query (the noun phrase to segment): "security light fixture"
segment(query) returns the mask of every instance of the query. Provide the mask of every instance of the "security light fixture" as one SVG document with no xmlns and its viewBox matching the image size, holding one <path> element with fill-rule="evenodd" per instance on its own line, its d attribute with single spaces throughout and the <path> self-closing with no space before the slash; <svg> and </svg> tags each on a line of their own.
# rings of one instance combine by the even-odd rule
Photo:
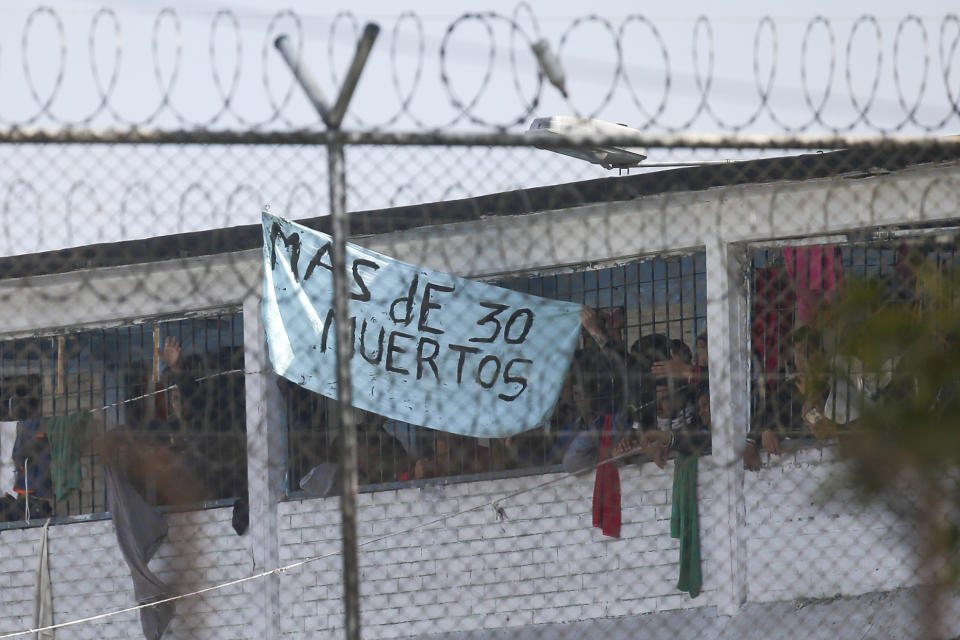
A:
<svg viewBox="0 0 960 640">
<path fill-rule="evenodd" d="M 591 118 L 571 116 L 536 117 L 526 134 L 534 139 L 547 139 L 557 136 L 604 136 L 609 137 L 639 135 L 639 131 L 622 124 L 613 123 Z M 558 148 L 550 146 L 542 146 L 534 142 L 534 146 L 598 164 L 607 169 L 624 169 L 639 166 L 647 157 L 647 150 L 642 147 L 623 147 L 611 146 Z"/>
</svg>

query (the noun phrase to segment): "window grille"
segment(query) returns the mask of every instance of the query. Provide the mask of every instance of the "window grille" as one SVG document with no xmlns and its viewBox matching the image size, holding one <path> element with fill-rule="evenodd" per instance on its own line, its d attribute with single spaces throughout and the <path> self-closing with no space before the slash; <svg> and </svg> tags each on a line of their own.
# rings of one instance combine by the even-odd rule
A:
<svg viewBox="0 0 960 640">
<path fill-rule="evenodd" d="M 922 263 L 932 265 L 941 273 L 952 272 L 960 263 L 955 228 L 926 227 L 878 231 L 833 238 L 828 242 L 795 241 L 751 248 L 750 256 L 752 365 L 751 370 L 751 424 L 748 438 L 758 444 L 763 430 L 773 430 L 779 437 L 802 441 L 816 437 L 814 426 L 825 417 L 841 426 L 854 421 L 859 411 L 858 406 L 870 393 L 845 393 L 835 381 L 827 380 L 820 398 L 801 392 L 803 374 L 812 355 L 831 345 L 818 342 L 835 340 L 829 330 L 811 334 L 810 329 L 820 313 L 818 305 L 827 305 L 848 281 L 870 281 L 881 284 L 886 301 L 914 304 L 917 313 L 923 313 L 922 293 L 918 291 L 917 270 Z M 845 370 L 831 378 L 842 379 L 861 375 L 849 364 Z M 804 296 L 817 299 L 812 305 Z"/>
<path fill-rule="evenodd" d="M 25 448 L 26 480 L 18 479 L 19 502 L 23 502 L 23 491 L 29 492 L 32 517 L 68 517 L 106 512 L 105 491 L 100 454 L 109 435 L 129 434 L 132 441 L 153 443 L 161 454 L 184 460 L 199 487 L 189 487 L 184 495 L 196 495 L 206 502 L 238 497 L 246 493 L 246 451 L 242 312 L 230 310 L 187 317 L 151 319 L 113 327 L 70 329 L 51 335 L 24 337 L 0 341 L 0 421 L 18 421 L 21 445 Z M 172 377 L 155 355 L 169 337 L 176 338 L 182 346 L 183 375 L 200 378 L 193 400 L 203 406 L 190 408 L 203 417 L 189 425 L 173 420 L 172 391 L 161 391 Z M 51 418 L 72 415 L 89 415 L 89 424 L 70 434 L 74 438 L 63 459 L 79 466 L 79 480 L 57 499 L 49 458 L 59 436 L 48 432 Z M 157 504 L 169 504 L 155 477 L 143 473 L 139 478 L 147 498 Z M 37 438 L 20 426 L 32 419 L 38 419 Z M 29 471 L 31 456 L 34 460 L 34 472 Z M 24 455 L 15 464 L 23 468 Z"/>
</svg>

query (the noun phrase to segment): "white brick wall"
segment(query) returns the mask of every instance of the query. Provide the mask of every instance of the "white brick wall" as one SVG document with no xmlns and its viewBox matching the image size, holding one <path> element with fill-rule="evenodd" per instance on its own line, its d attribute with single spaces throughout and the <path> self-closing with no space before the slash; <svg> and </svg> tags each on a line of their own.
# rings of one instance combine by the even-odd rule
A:
<svg viewBox="0 0 960 640">
<path fill-rule="evenodd" d="M 508 519 L 499 523 L 489 503 L 517 490 L 530 489 L 556 476 L 536 476 L 360 495 L 362 605 L 365 638 L 391 638 L 416 634 L 571 622 L 715 605 L 723 596 L 716 572 L 723 556 L 716 553 L 731 533 L 713 507 L 720 497 L 722 471 L 709 456 L 701 461 L 699 483 L 704 592 L 696 601 L 677 591 L 678 543 L 669 536 L 672 465 L 662 472 L 650 464 L 622 469 L 623 539 L 609 539 L 591 526 L 592 476 L 569 478 L 502 502 Z M 747 599 L 760 602 L 848 595 L 893 589 L 916 584 L 910 528 L 877 507 L 866 507 L 847 494 L 824 498 L 832 473 L 838 469 L 834 450 L 814 448 L 770 460 L 762 471 L 744 478 Z M 255 622 L 286 638 L 340 637 L 342 622 L 339 500 L 335 498 L 278 502 L 276 538 L 282 565 L 320 555 L 330 555 L 279 577 L 279 615 L 272 618 L 261 608 L 263 581 L 242 584 L 181 603 L 166 638 L 260 638 Z M 110 520 L 51 526 L 49 546 L 55 621 L 61 622 L 133 605 L 130 576 L 117 548 Z M 230 524 L 230 508 L 169 514 L 170 534 L 151 566 L 183 592 L 265 570 L 255 564 L 255 538 L 235 536 Z M 40 528 L 0 530 L 0 634 L 30 628 Z M 138 615 L 129 613 L 100 622 L 59 630 L 58 638 L 140 638 Z M 412 533 L 378 540 L 384 535 L 423 526 Z M 444 515 L 477 508 L 438 522 Z"/>
<path fill-rule="evenodd" d="M 569 478 L 502 502 L 508 520 L 499 523 L 489 503 L 515 491 L 532 488 L 556 476 L 537 476 L 360 494 L 361 588 L 365 638 L 389 638 L 432 632 L 498 628 L 638 615 L 649 612 L 715 605 L 722 596 L 717 577 L 717 549 L 731 532 L 715 516 L 722 471 L 710 456 L 701 460 L 699 486 L 704 592 L 696 601 L 677 591 L 678 543 L 669 536 L 672 465 L 662 472 L 650 464 L 622 469 L 623 539 L 609 539 L 591 526 L 592 476 Z M 744 484 L 747 598 L 751 603 L 889 590 L 916 584 L 911 529 L 878 507 L 867 507 L 847 495 L 828 496 L 829 481 L 838 467 L 833 449 L 813 448 L 769 460 L 762 472 L 745 474 Z M 330 555 L 279 577 L 280 616 L 265 623 L 285 638 L 339 637 L 342 622 L 339 500 L 332 498 L 277 503 L 279 557 L 281 565 L 320 555 Z M 110 520 L 51 526 L 49 547 L 55 621 L 61 622 L 133 605 L 130 576 L 117 548 Z M 234 535 L 230 508 L 169 514 L 170 534 L 151 566 L 182 592 L 263 571 L 255 564 L 254 539 Z M 259 638 L 254 622 L 264 623 L 261 582 L 252 582 L 182 602 L 166 638 Z M 40 528 L 0 530 L 0 634 L 30 628 Z M 58 638 L 140 638 L 138 615 L 130 612 L 105 621 L 59 630 Z M 411 533 L 377 540 L 385 535 L 427 524 Z M 476 508 L 439 522 L 441 516 Z"/>
<path fill-rule="evenodd" d="M 108 520 L 50 526 L 48 548 L 55 622 L 62 622 L 135 606 L 130 574 L 117 546 L 112 522 Z M 169 536 L 149 566 L 179 593 L 248 575 L 253 572 L 250 549 L 246 539 L 236 535 L 231 526 L 231 508 L 168 514 Z M 0 634 L 32 628 L 33 602 L 41 528 L 5 530 L 0 534 Z M 164 639 L 220 638 L 255 638 L 249 631 L 252 620 L 258 614 L 240 585 L 178 602 L 177 613 Z M 142 638 L 138 613 L 131 612 L 93 623 L 57 630 L 57 639 Z"/>
<path fill-rule="evenodd" d="M 623 539 L 609 539 L 591 526 L 592 477 L 570 478 L 503 502 L 508 519 L 499 523 L 488 503 L 514 491 L 530 488 L 556 476 L 538 476 L 360 495 L 361 587 L 365 638 L 388 638 L 443 631 L 466 631 L 638 615 L 649 612 L 716 605 L 719 599 L 716 549 L 730 533 L 714 516 L 721 471 L 707 457 L 701 461 L 699 486 L 704 592 L 696 601 L 677 591 L 678 542 L 669 537 L 672 467 L 662 472 L 650 464 L 622 469 Z M 809 449 L 774 461 L 758 474 L 746 473 L 745 484 L 748 601 L 761 602 L 889 590 L 916 583 L 909 528 L 878 508 L 867 508 L 846 495 L 825 500 L 821 491 L 838 465 L 831 450 Z M 331 556 L 285 573 L 279 578 L 280 614 L 273 620 L 261 608 L 262 582 L 246 583 L 181 603 L 166 638 L 260 638 L 254 622 L 264 623 L 285 638 L 339 638 L 342 625 L 339 501 L 334 498 L 279 502 L 276 534 L 281 564 L 327 554 Z M 110 520 L 51 526 L 49 546 L 55 621 L 60 622 L 130 606 L 134 603 L 130 576 L 117 548 Z M 237 538 L 230 525 L 230 508 L 168 515 L 171 533 L 151 566 L 183 592 L 259 572 L 250 535 Z M 0 531 L 0 634 L 30 628 L 40 528 Z M 139 638 L 138 615 L 129 613 L 100 622 L 59 630 L 60 639 Z M 426 523 L 433 523 L 408 535 L 374 539 Z M 434 524 L 441 515 L 482 507 Z"/>
<path fill-rule="evenodd" d="M 712 604 L 712 587 L 706 579 L 703 594 L 694 601 L 677 590 L 678 542 L 669 537 L 672 466 L 663 472 L 647 465 L 622 469 L 622 539 L 611 539 L 592 527 L 593 476 L 569 479 L 502 502 L 508 519 L 500 523 L 489 505 L 387 540 L 375 540 L 382 535 L 431 523 L 446 514 L 485 505 L 516 490 L 530 488 L 556 476 L 538 476 L 360 495 L 361 567 L 361 595 L 365 638 L 387 638 L 426 633 L 574 621 Z M 280 624 L 286 638 L 338 637 L 342 624 L 339 510 L 337 498 L 285 502 L 280 507 L 280 558 L 284 564 L 323 554 L 332 555 L 282 577 L 281 600 L 291 604 Z M 714 533 L 703 499 L 700 508 L 704 540 Z M 710 471 L 701 475 L 700 487 L 708 501 Z"/>
<path fill-rule="evenodd" d="M 787 600 L 800 597 L 831 597 L 838 594 L 849 595 L 888 590 L 916 584 L 915 536 L 909 523 L 898 521 L 887 511 L 876 505 L 864 505 L 848 492 L 840 493 L 831 490 L 831 481 L 840 470 L 833 448 L 811 448 L 784 456 L 784 460 L 766 459 L 773 462 L 758 473 L 748 473 L 745 482 L 748 571 L 748 599 L 755 602 Z"/>
</svg>

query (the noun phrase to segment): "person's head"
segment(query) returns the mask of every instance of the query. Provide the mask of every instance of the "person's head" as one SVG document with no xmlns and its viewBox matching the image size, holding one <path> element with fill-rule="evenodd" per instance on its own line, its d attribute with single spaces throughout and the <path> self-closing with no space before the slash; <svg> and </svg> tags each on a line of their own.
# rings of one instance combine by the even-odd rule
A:
<svg viewBox="0 0 960 640">
<path fill-rule="evenodd" d="M 704 330 L 697 338 L 696 343 L 696 357 L 697 363 L 701 366 L 707 365 L 708 361 L 708 345 L 707 334 Z"/>
<path fill-rule="evenodd" d="M 452 443 L 450 434 L 445 432 L 438 432 L 435 437 L 434 455 L 438 461 L 448 462 L 451 456 Z"/>
<path fill-rule="evenodd" d="M 205 382 L 199 378 L 204 378 L 208 373 L 203 356 L 199 354 L 191 354 L 182 358 L 178 374 L 167 368 L 161 377 L 161 387 L 165 388 L 177 384 L 168 391 L 168 410 L 170 414 L 197 427 L 203 415 L 203 406 L 207 399 L 204 394 Z"/>
<path fill-rule="evenodd" d="M 793 342 L 791 350 L 792 350 L 793 364 L 796 371 L 801 372 L 807 368 L 808 362 L 807 341 L 804 339 L 799 339 Z"/>
<path fill-rule="evenodd" d="M 656 383 L 656 401 L 657 417 L 666 418 L 672 417 L 671 412 L 670 393 L 667 381 L 663 380 Z"/>
<path fill-rule="evenodd" d="M 675 358 L 680 360 L 686 364 L 692 364 L 692 353 L 688 345 L 681 340 L 675 339 L 670 341 L 669 352 L 671 358 Z"/>
<path fill-rule="evenodd" d="M 362 468 L 369 483 L 378 483 L 394 481 L 399 473 L 409 468 L 410 461 L 405 450 L 400 442 L 393 436 L 382 428 L 379 415 L 367 411 L 368 423 L 357 427 L 358 452 L 358 468 Z"/>
<path fill-rule="evenodd" d="M 374 432 L 378 432 L 385 421 L 384 417 L 373 412 L 360 409 L 354 409 L 354 418 L 357 428 L 362 428 Z"/>
<path fill-rule="evenodd" d="M 684 389 L 679 389 L 671 385 L 669 381 L 664 379 L 659 379 L 656 383 L 656 396 L 657 418 L 673 418 L 677 416 L 690 401 L 690 392 Z"/>
<path fill-rule="evenodd" d="M 575 411 L 575 415 L 583 421 L 589 421 L 591 413 L 590 398 L 581 380 L 573 384 L 571 391 L 573 406 Z"/>
<path fill-rule="evenodd" d="M 591 423 L 600 416 L 620 411 L 624 408 L 625 398 L 623 371 L 611 368 L 605 358 L 593 357 L 589 355 L 576 359 L 572 369 L 573 379 L 572 393 L 577 413 L 587 424 Z"/>
<path fill-rule="evenodd" d="M 551 423 L 560 424 L 568 422 L 574 419 L 577 414 L 577 409 L 574 398 L 575 376 L 574 369 L 572 365 L 565 378 L 557 399 L 551 419 Z"/>
<path fill-rule="evenodd" d="M 630 352 L 636 363 L 643 372 L 647 372 L 654 362 L 668 359 L 670 347 L 669 339 L 664 334 L 648 334 L 641 337 L 632 344 Z"/>
<path fill-rule="evenodd" d="M 825 345 L 833 344 L 836 337 L 832 332 L 831 328 L 814 326 L 798 322 L 790 333 L 788 343 L 790 348 L 787 353 L 788 357 L 792 356 L 794 366 L 797 371 L 803 371 L 809 367 L 811 362 L 817 359 L 818 355 L 822 355 Z"/>
<path fill-rule="evenodd" d="M 200 377 L 206 375 L 208 367 L 205 359 L 203 355 L 199 353 L 184 353 L 179 362 L 179 367 L 181 371 L 193 377 Z"/>
<path fill-rule="evenodd" d="M 606 309 L 600 312 L 600 316 L 602 321 L 605 334 L 613 344 L 617 345 L 622 344 L 623 340 L 624 314 L 622 308 L 615 308 L 611 309 Z"/>
<path fill-rule="evenodd" d="M 671 387 L 668 381 L 662 380 L 657 382 L 656 390 L 657 410 L 657 416 L 660 418 L 674 418 L 684 406 L 686 398 L 686 394 Z"/>
<path fill-rule="evenodd" d="M 10 411 L 16 420 L 21 421 L 36 418 L 40 416 L 40 402 L 30 391 L 26 385 L 18 385 L 10 401 Z"/>
<path fill-rule="evenodd" d="M 700 420 L 704 427 L 709 428 L 711 424 L 710 401 L 710 397 L 708 392 L 703 392 L 698 397 L 698 401 L 697 401 Z"/>
<path fill-rule="evenodd" d="M 446 432 L 437 432 L 434 441 L 434 453 L 433 460 L 435 473 L 440 476 L 451 475 L 457 475 L 465 472 L 475 451 L 476 441 L 468 437 Z"/>
</svg>

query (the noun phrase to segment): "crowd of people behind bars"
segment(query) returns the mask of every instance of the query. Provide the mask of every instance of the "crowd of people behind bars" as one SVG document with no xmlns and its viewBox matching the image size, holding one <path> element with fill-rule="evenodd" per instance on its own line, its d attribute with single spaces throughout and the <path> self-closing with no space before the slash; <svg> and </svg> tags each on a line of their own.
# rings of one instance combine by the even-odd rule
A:
<svg viewBox="0 0 960 640">
<path fill-rule="evenodd" d="M 374 484 L 558 465 L 571 472 L 592 468 L 612 457 L 627 461 L 651 461 L 662 468 L 671 454 L 695 455 L 710 452 L 711 413 L 707 332 L 698 334 L 693 345 L 660 333 L 645 334 L 627 346 L 623 326 L 610 326 L 610 318 L 584 306 L 581 315 L 584 334 L 550 420 L 540 428 L 499 441 L 470 438 L 393 422 L 370 414 L 361 414 L 359 459 L 361 483 Z M 815 440 L 832 439 L 854 427 L 864 406 L 884 394 L 901 393 L 891 382 L 890 371 L 868 372 L 851 369 L 830 374 L 812 369 L 810 362 L 830 349 L 830 328 L 819 327 L 821 315 L 844 290 L 844 258 L 839 245 L 813 245 L 773 249 L 765 266 L 755 267 L 751 320 L 753 358 L 748 432 L 742 442 L 744 467 L 754 471 L 761 468 L 762 454 L 779 455 Z M 890 300 L 918 304 L 917 267 L 929 258 L 929 249 L 902 242 L 888 252 L 881 269 L 878 261 L 862 274 L 882 284 Z M 335 468 L 338 442 L 312 441 L 298 440 L 301 459 L 290 467 L 302 476 L 319 462 Z"/>
<path fill-rule="evenodd" d="M 5 443 L 0 466 L 0 521 L 20 520 L 29 515 L 36 518 L 66 514 L 67 503 L 84 491 L 102 490 L 101 478 L 87 462 L 95 452 L 100 460 L 120 473 L 151 503 L 164 505 L 194 503 L 229 498 L 242 499 L 246 494 L 246 454 L 244 381 L 242 375 L 230 375 L 223 372 L 242 370 L 242 351 L 227 351 L 215 354 L 190 352 L 184 355 L 178 337 L 167 337 L 156 355 L 164 367 L 156 386 L 163 391 L 145 395 L 143 380 L 126 388 L 122 423 L 105 430 L 98 424 L 103 408 L 78 409 L 64 415 L 52 416 L 45 414 L 40 380 L 34 385 L 19 384 L 10 396 L 6 413 L 12 420 L 0 424 L 9 426 L 0 435 Z M 85 498 L 96 504 L 96 495 Z"/>
<path fill-rule="evenodd" d="M 764 264 L 755 266 L 752 318 L 753 382 L 751 421 L 744 452 L 745 466 L 752 471 L 761 468 L 761 452 L 777 456 L 785 452 L 784 441 L 824 440 L 857 435 L 864 413 L 888 400 L 903 401 L 916 393 L 917 372 L 903 369 L 904 350 L 934 345 L 938 351 L 955 347 L 957 336 L 941 327 L 924 326 L 923 316 L 940 304 L 939 324 L 956 325 L 957 301 L 952 283 L 956 275 L 955 239 L 944 235 L 945 244 L 936 239 L 913 239 L 855 246 L 812 245 L 769 250 Z M 864 335 L 864 315 L 895 314 L 898 309 L 913 318 L 910 345 L 880 334 Z M 940 388 L 929 410 L 943 404 L 946 387 Z M 836 311 L 846 297 L 852 305 Z M 856 280 L 856 292 L 847 295 Z M 931 280 L 924 284 L 924 271 Z"/>
<path fill-rule="evenodd" d="M 624 342 L 625 327 L 611 326 L 611 317 L 602 318 L 593 310 L 583 306 L 581 314 L 584 332 L 550 419 L 541 427 L 501 440 L 473 438 L 401 423 L 368 412 L 358 411 L 358 465 L 361 484 L 378 484 L 560 465 L 572 472 L 587 468 L 613 456 L 651 460 L 662 468 L 670 452 L 705 453 L 710 447 L 710 409 L 707 367 L 707 334 L 698 336 L 694 349 L 681 340 L 658 333 L 642 336 L 627 348 Z M 293 479 L 306 491 L 324 494 L 335 490 L 340 441 L 325 428 L 330 422 L 328 413 L 321 408 L 327 403 L 285 381 L 279 381 L 285 390 L 291 441 Z"/>
</svg>

